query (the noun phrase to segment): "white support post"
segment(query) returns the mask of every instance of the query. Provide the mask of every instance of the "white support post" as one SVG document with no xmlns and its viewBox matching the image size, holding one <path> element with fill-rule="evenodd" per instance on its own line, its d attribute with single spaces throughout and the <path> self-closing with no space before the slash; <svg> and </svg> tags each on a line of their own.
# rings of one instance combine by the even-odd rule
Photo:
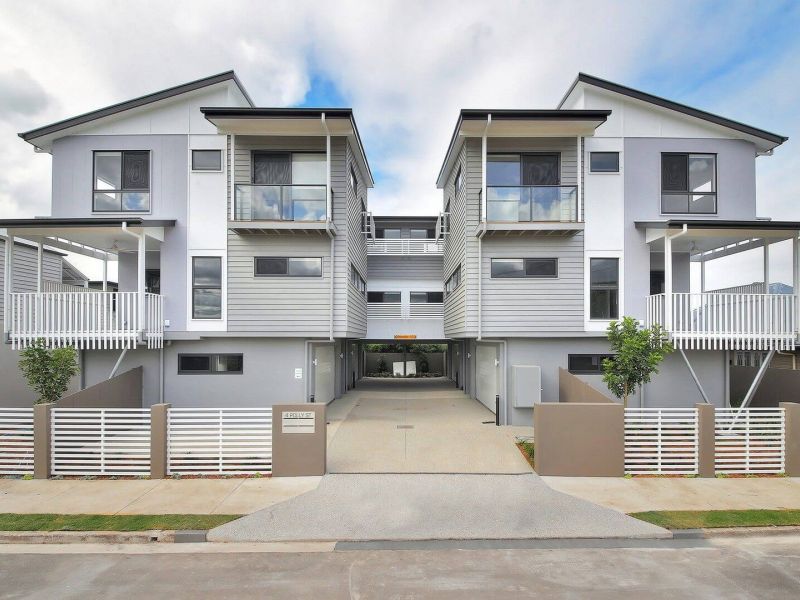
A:
<svg viewBox="0 0 800 600">
<path fill-rule="evenodd" d="M 794 332 L 796 333 L 798 329 L 798 324 L 797 319 L 800 319 L 800 242 L 796 233 L 793 238 L 793 250 L 792 254 L 793 268 L 793 291 L 795 307 L 795 320 L 793 324 Z"/>
<path fill-rule="evenodd" d="M 668 332 L 672 332 L 672 314 L 673 296 L 672 298 L 673 283 L 672 260 L 672 240 L 667 230 L 664 240 L 664 270 L 665 278 L 664 289 L 665 293 L 664 300 L 664 314 L 665 328 Z"/>
<path fill-rule="evenodd" d="M 332 207 L 331 173 L 331 136 L 327 125 L 325 113 L 321 113 L 321 119 L 323 128 L 326 134 L 326 219 L 329 223 L 333 220 Z"/>
<path fill-rule="evenodd" d="M 482 171 L 481 173 L 482 177 L 481 190 L 482 188 L 481 209 L 481 220 L 486 223 L 487 219 L 487 146 L 487 139 L 488 131 L 492 121 L 492 117 L 490 113 L 487 117 L 487 121 L 482 136 L 481 157 Z"/>
<path fill-rule="evenodd" d="M 228 166 L 229 178 L 230 211 L 230 220 L 235 220 L 235 204 L 236 206 L 235 194 L 235 134 L 230 134 L 230 157 Z"/>
<path fill-rule="evenodd" d="M 4 272 L 4 332 L 9 333 L 11 329 L 11 295 L 13 291 L 13 268 L 14 246 L 14 236 L 9 232 L 7 235 L 5 243 Z"/>
<path fill-rule="evenodd" d="M 102 291 L 107 292 L 108 259 L 107 254 L 103 260 L 102 284 Z"/>
<path fill-rule="evenodd" d="M 577 147 L 576 151 L 577 161 L 577 207 L 576 221 L 583 221 L 582 216 L 582 190 L 583 168 L 582 137 L 577 135 Z"/>
<path fill-rule="evenodd" d="M 705 261 L 701 259 L 700 266 L 700 291 L 701 293 L 705 292 L 706 288 L 705 282 L 706 278 L 706 265 Z"/>
<path fill-rule="evenodd" d="M 43 253 L 44 247 L 43 242 L 39 241 L 37 244 L 37 293 L 41 293 L 43 288 Z"/>
<path fill-rule="evenodd" d="M 770 274 L 769 260 L 770 254 L 770 247 L 769 241 L 765 239 L 764 241 L 763 262 L 764 286 L 764 292 L 762 293 L 769 294 Z"/>
<path fill-rule="evenodd" d="M 143 229 L 138 241 L 137 266 L 137 298 L 138 330 L 143 332 L 145 325 L 145 278 L 146 256 L 146 233 Z"/>
</svg>

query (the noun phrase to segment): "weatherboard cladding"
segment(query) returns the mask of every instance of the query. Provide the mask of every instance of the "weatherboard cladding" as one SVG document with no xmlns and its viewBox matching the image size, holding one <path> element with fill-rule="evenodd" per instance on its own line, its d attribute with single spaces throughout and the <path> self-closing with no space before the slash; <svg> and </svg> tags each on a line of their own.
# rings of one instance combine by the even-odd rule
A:
<svg viewBox="0 0 800 600">
<path fill-rule="evenodd" d="M 367 204 L 367 191 L 365 174 L 359 169 L 354 149 L 348 140 L 346 142 L 346 167 L 343 174 L 347 203 L 347 222 L 345 227 L 347 238 L 346 242 L 349 264 L 345 265 L 345 286 L 347 287 L 346 330 L 340 334 L 346 337 L 362 337 L 366 335 L 367 325 L 367 305 L 365 296 L 350 284 L 349 272 L 350 264 L 354 265 L 362 277 L 367 280 L 368 262 L 365 236 L 362 233 L 362 198 Z M 357 189 L 353 190 L 349 185 L 349 172 L 351 167 L 356 174 Z"/>
<path fill-rule="evenodd" d="M 448 175 L 443 191 L 444 195 L 444 206 L 450 200 L 450 232 L 446 239 L 443 259 L 444 263 L 442 279 L 445 283 L 457 267 L 461 266 L 462 281 L 461 285 L 444 298 L 444 329 L 445 335 L 454 337 L 463 336 L 466 331 L 466 299 L 464 275 L 466 267 L 465 263 L 467 236 L 466 227 L 466 201 L 468 185 L 463 185 L 459 193 L 455 194 L 454 180 L 460 167 L 467 178 L 469 174 L 466 166 L 467 144 L 463 144 L 459 152 L 459 155 L 452 170 Z"/>
<path fill-rule="evenodd" d="M 16 293 L 31 292 L 36 292 L 37 286 L 37 258 L 38 252 L 37 248 L 19 244 L 15 244 L 14 251 L 13 278 L 14 283 L 12 291 Z M 61 283 L 62 279 L 62 259 L 60 255 L 49 252 L 45 252 L 43 256 L 43 279 Z M 0 321 L 4 315 L 4 302 L 5 276 L 4 269 L 0 269 Z M 6 243 L 5 239 L 0 239 L 0 257 L 5 257 Z"/>
<path fill-rule="evenodd" d="M 393 255 L 388 256 L 372 255 L 369 259 L 368 275 L 370 280 L 377 279 L 412 280 L 444 282 L 443 260 L 441 256 L 433 255 L 427 256 L 407 255 L 403 256 Z"/>
</svg>

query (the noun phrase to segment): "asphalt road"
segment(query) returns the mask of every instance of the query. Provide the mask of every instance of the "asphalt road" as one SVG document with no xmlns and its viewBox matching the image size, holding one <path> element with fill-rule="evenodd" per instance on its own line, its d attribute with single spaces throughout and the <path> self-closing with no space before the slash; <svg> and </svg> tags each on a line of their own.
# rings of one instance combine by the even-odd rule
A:
<svg viewBox="0 0 800 600">
<path fill-rule="evenodd" d="M 517 599 L 533 597 L 554 598 L 645 599 L 676 598 L 775 599 L 800 597 L 800 536 L 753 539 L 729 539 L 710 542 L 683 542 L 697 547 L 680 547 L 681 542 L 638 542 L 639 547 L 618 548 L 596 547 L 544 547 L 533 549 L 455 549 L 357 550 L 313 553 L 217 552 L 212 553 L 175 549 L 175 553 L 134 554 L 112 548 L 88 555 L 76 548 L 63 552 L 53 548 L 27 549 L 35 553 L 17 554 L 7 546 L 0 554 L 0 597 L 41 599 L 100 598 L 132 600 L 138 598 L 228 598 L 313 599 L 466 598 Z"/>
</svg>

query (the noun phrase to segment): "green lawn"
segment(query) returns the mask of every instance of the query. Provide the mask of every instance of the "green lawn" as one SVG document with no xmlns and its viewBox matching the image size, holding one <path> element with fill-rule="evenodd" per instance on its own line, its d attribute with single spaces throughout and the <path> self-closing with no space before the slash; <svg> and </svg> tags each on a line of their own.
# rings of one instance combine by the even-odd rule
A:
<svg viewBox="0 0 800 600">
<path fill-rule="evenodd" d="M 210 529 L 240 517 L 242 515 L 188 515 L 176 514 L 154 515 L 99 515 L 79 514 L 75 515 L 57 514 L 30 514 L 0 513 L 0 531 L 133 531 L 156 530 Z"/>
<path fill-rule="evenodd" d="M 655 511 L 631 513 L 632 517 L 669 529 L 719 528 L 724 527 L 755 527 L 800 525 L 800 510 L 714 510 L 710 511 Z"/>
</svg>

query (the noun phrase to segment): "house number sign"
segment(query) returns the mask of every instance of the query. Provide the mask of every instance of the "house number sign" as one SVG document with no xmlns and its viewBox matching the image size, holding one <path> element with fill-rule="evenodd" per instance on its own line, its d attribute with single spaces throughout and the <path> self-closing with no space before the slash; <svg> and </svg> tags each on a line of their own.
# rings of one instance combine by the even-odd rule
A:
<svg viewBox="0 0 800 600">
<path fill-rule="evenodd" d="M 282 434 L 315 434 L 315 415 L 314 411 L 282 411 Z"/>
</svg>

